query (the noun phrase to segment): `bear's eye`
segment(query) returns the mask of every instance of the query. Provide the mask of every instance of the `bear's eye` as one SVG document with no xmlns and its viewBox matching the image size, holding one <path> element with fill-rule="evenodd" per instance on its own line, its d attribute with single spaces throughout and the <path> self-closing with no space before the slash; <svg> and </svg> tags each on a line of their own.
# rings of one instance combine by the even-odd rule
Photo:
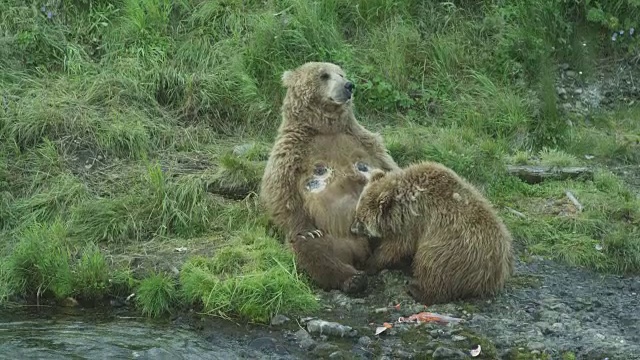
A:
<svg viewBox="0 0 640 360">
<path fill-rule="evenodd" d="M 322 73 L 320 77 L 323 80 L 328 80 L 330 76 L 328 73 Z"/>
<path fill-rule="evenodd" d="M 367 164 L 361 162 L 357 162 L 356 165 L 358 171 L 362 172 L 366 172 L 368 171 L 368 167 Z"/>
</svg>

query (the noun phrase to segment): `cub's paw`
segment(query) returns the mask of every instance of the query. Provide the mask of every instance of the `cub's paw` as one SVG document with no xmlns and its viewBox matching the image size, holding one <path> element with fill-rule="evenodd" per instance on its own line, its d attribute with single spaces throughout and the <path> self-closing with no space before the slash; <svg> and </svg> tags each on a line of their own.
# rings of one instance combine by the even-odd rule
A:
<svg viewBox="0 0 640 360">
<path fill-rule="evenodd" d="M 367 275 L 363 272 L 359 272 L 354 275 L 348 279 L 342 284 L 341 289 L 345 294 L 354 295 L 360 294 L 364 292 L 368 286 L 368 282 Z"/>
<path fill-rule="evenodd" d="M 310 239 L 319 238 L 324 236 L 324 232 L 321 230 L 318 229 L 307 232 L 303 232 L 297 234 L 297 238 L 300 240 L 305 240 Z"/>
</svg>

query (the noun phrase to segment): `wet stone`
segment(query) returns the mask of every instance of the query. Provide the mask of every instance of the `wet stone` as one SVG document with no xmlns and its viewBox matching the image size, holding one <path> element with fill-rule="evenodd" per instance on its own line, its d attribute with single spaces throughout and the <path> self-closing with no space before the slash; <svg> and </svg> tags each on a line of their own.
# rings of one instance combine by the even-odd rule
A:
<svg viewBox="0 0 640 360">
<path fill-rule="evenodd" d="M 289 321 L 290 319 L 287 317 L 281 314 L 278 314 L 271 319 L 271 325 L 278 326 L 283 324 Z"/>
<path fill-rule="evenodd" d="M 311 350 L 316 344 L 316 342 L 315 342 L 307 331 L 303 329 L 299 329 L 295 334 L 295 337 L 298 342 L 300 347 L 305 350 Z"/>
<path fill-rule="evenodd" d="M 312 353 L 319 356 L 324 357 L 334 353 L 340 353 L 338 346 L 335 345 L 330 343 L 320 343 L 313 349 Z"/>
<path fill-rule="evenodd" d="M 350 327 L 334 322 L 330 322 L 322 320 L 312 320 L 307 323 L 307 329 L 310 333 L 330 335 L 330 336 L 347 337 L 357 336 L 357 332 Z"/>
<path fill-rule="evenodd" d="M 284 346 L 280 345 L 276 339 L 269 337 L 261 337 L 253 340 L 249 345 L 249 347 L 261 352 L 269 354 L 275 354 L 282 355 L 289 354 L 287 350 Z"/>
<path fill-rule="evenodd" d="M 370 337 L 366 336 L 363 336 L 359 338 L 358 343 L 359 344 L 363 346 L 368 346 L 372 343 L 372 339 Z"/>
</svg>

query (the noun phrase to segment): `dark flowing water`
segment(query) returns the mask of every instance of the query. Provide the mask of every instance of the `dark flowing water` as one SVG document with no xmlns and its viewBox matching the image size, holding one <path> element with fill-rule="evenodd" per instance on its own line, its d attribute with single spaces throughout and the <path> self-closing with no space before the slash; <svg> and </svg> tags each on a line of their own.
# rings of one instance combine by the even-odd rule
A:
<svg viewBox="0 0 640 360">
<path fill-rule="evenodd" d="M 265 330 L 247 330 L 243 327 L 225 322 L 204 325 L 200 332 L 190 326 L 174 322 L 162 324 L 140 318 L 97 314 L 88 309 L 83 311 L 69 311 L 52 313 L 0 310 L 0 359 L 184 359 L 282 359 L 305 358 L 294 354 L 298 349 L 280 344 L 283 340 L 278 340 Z"/>
</svg>

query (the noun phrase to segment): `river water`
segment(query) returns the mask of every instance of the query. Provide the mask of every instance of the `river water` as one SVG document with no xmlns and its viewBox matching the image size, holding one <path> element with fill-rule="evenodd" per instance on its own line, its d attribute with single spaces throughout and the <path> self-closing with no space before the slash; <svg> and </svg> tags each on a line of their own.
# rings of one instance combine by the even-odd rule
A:
<svg viewBox="0 0 640 360">
<path fill-rule="evenodd" d="M 207 322 L 199 332 L 191 326 L 174 322 L 153 322 L 142 318 L 94 313 L 92 309 L 49 312 L 40 311 L 0 311 L 0 359 L 147 359 L 294 359 L 305 358 L 295 347 L 288 345 L 265 329 L 251 330 L 225 321 L 215 322 Z"/>
</svg>

